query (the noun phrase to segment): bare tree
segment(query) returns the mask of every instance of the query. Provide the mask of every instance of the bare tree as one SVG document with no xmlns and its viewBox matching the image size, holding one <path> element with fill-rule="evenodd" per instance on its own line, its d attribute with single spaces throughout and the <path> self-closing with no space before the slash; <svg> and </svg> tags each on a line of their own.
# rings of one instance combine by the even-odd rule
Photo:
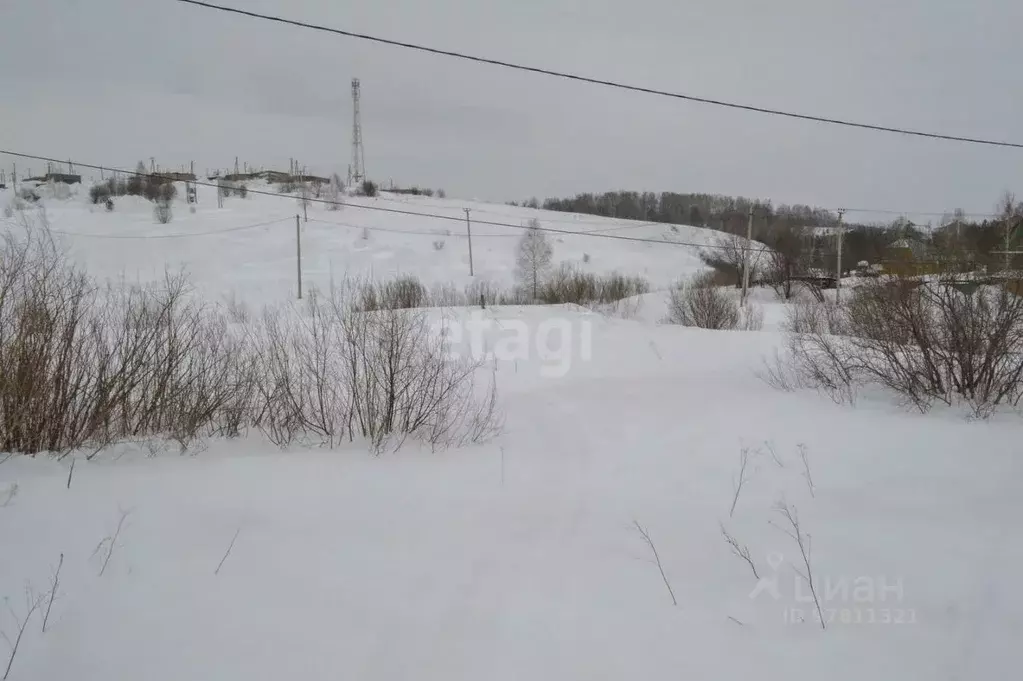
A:
<svg viewBox="0 0 1023 681">
<path fill-rule="evenodd" d="M 534 301 L 538 296 L 539 288 L 552 262 L 553 250 L 537 219 L 532 219 L 529 224 L 519 243 L 517 255 L 517 275 L 521 285 L 531 291 Z"/>
<path fill-rule="evenodd" d="M 748 264 L 750 269 L 750 281 L 756 280 L 764 253 L 763 247 L 748 241 L 745 237 L 734 234 L 724 234 L 715 239 L 713 246 L 700 252 L 700 258 L 705 264 L 722 273 L 735 283 L 735 287 L 741 287 L 744 267 Z"/>
<path fill-rule="evenodd" d="M 327 207 L 329 211 L 336 211 L 340 210 L 344 204 L 343 194 L 342 196 L 343 185 L 339 176 L 335 173 L 332 177 L 327 189 L 327 198 L 328 202 Z"/>
<path fill-rule="evenodd" d="M 803 229 L 784 224 L 775 227 L 767 238 L 771 248 L 766 254 L 766 280 L 781 298 L 788 300 L 793 297 L 795 277 L 804 273 L 809 266 L 812 248 L 808 243 L 809 236 Z"/>
</svg>

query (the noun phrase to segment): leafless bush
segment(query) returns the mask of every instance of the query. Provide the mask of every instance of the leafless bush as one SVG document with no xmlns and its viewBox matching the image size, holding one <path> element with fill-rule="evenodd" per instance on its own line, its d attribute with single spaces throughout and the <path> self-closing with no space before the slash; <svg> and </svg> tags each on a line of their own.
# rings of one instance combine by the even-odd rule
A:
<svg viewBox="0 0 1023 681">
<path fill-rule="evenodd" d="M 580 271 L 567 263 L 563 263 L 559 268 L 544 278 L 538 288 L 536 298 L 546 304 L 562 304 L 571 303 L 586 306 L 612 303 L 649 291 L 649 283 L 641 277 L 626 276 L 616 272 L 600 275 Z"/>
<path fill-rule="evenodd" d="M 160 224 L 167 224 L 171 222 L 173 218 L 173 212 L 171 202 L 168 200 L 159 199 L 154 204 L 153 211 L 156 222 Z"/>
<path fill-rule="evenodd" d="M 161 287 L 113 286 L 101 288 L 63 259 L 46 237 L 31 231 L 25 238 L 6 237 L 0 264 L 0 450 L 33 453 L 43 451 L 66 452 L 92 442 L 101 446 L 121 438 L 158 434 L 177 438 L 184 444 L 202 433 L 231 433 L 239 404 L 244 404 L 249 378 L 242 343 L 226 331 L 226 323 L 216 312 L 190 300 L 183 276 L 168 276 Z"/>
<path fill-rule="evenodd" d="M 856 385 L 874 383 L 891 390 L 922 411 L 936 403 L 966 402 L 977 417 L 985 417 L 1000 405 L 1018 406 L 1023 392 L 1023 300 L 1001 286 L 963 285 L 948 281 L 923 282 L 909 278 L 896 277 L 873 280 L 859 286 L 846 307 L 834 309 L 814 305 L 812 315 L 797 311 L 790 323 L 789 351 L 795 367 L 808 382 L 842 398 L 851 398 Z"/>
<path fill-rule="evenodd" d="M 763 329 L 764 321 L 764 311 L 762 307 L 747 299 L 745 307 L 740 307 L 740 316 L 738 328 L 745 331 L 759 331 Z"/>
<path fill-rule="evenodd" d="M 739 304 L 719 287 L 713 286 L 709 275 L 703 274 L 677 284 L 669 291 L 667 323 L 711 329 L 737 329 L 741 319 Z"/>
<path fill-rule="evenodd" d="M 832 301 L 800 300 L 787 307 L 787 317 L 783 328 L 790 333 L 799 334 L 842 334 L 844 329 L 843 325 L 844 317 L 842 308 Z"/>
<path fill-rule="evenodd" d="M 258 422 L 272 440 L 282 445 L 305 433 L 333 442 L 343 439 L 367 438 L 377 450 L 390 442 L 399 444 L 409 436 L 437 447 L 485 441 L 500 427 L 493 380 L 489 395 L 481 395 L 474 384 L 481 363 L 449 359 L 439 338 L 435 337 L 425 314 L 416 310 L 382 308 L 363 313 L 364 292 L 335 290 L 327 296 L 312 293 L 300 318 L 279 311 L 269 315 L 263 327 L 268 337 L 260 343 L 259 392 L 262 405 Z"/>
<path fill-rule="evenodd" d="M 500 304 L 504 296 L 498 286 L 491 281 L 480 279 L 475 279 L 469 284 L 465 286 L 465 295 L 467 300 L 467 304 L 472 305 L 479 304 L 481 299 L 485 305 L 495 305 Z"/>
<path fill-rule="evenodd" d="M 30 231 L 20 240 L 8 235 L 0 259 L 0 451 L 32 453 L 47 451 L 67 453 L 88 444 L 94 455 L 114 442 L 150 437 L 172 438 L 185 448 L 199 436 L 235 436 L 250 426 L 260 428 L 281 446 L 307 436 L 329 440 L 366 438 L 377 447 L 411 436 L 436 447 L 481 441 L 491 436 L 500 425 L 492 376 L 490 393 L 477 391 L 479 363 L 451 361 L 422 312 L 398 308 L 420 306 L 427 296 L 417 280 L 411 279 L 377 287 L 349 287 L 325 297 L 311 295 L 304 309 L 269 310 L 255 322 L 245 313 L 206 305 L 191 292 L 183 275 L 168 274 L 158 286 L 98 285 L 66 262 L 46 238 Z M 364 306 L 371 295 L 386 305 Z"/>
</svg>

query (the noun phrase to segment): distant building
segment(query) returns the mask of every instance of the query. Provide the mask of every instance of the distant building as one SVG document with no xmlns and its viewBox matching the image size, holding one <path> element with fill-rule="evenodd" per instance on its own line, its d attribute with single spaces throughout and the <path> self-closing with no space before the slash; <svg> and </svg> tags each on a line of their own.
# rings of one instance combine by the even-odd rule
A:
<svg viewBox="0 0 1023 681">
<path fill-rule="evenodd" d="M 81 184 L 82 177 L 76 174 L 58 173 L 48 173 L 40 179 L 44 182 L 58 182 L 70 185 L 73 184 Z"/>
</svg>

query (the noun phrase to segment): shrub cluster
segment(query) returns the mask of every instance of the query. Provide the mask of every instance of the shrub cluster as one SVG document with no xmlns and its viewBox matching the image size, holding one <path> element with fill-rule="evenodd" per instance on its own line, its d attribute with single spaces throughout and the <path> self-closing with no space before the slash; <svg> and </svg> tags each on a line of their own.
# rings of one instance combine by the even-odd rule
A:
<svg viewBox="0 0 1023 681">
<path fill-rule="evenodd" d="M 635 276 L 626 276 L 616 272 L 600 275 L 581 271 L 564 262 L 557 270 L 544 278 L 538 289 L 538 299 L 545 304 L 561 304 L 572 303 L 585 306 L 614 303 L 633 296 L 649 292 L 649 284 L 644 278 Z"/>
<path fill-rule="evenodd" d="M 486 395 L 478 391 L 475 378 L 479 364 L 448 359 L 422 312 L 384 309 L 369 313 L 359 311 L 361 294 L 355 289 L 310 296 L 304 306 L 269 310 L 255 320 L 243 321 L 229 311 L 206 304 L 190 291 L 184 276 L 170 275 L 157 286 L 110 285 L 103 287 L 63 259 L 51 240 L 32 230 L 4 238 L 0 260 L 0 450 L 25 453 L 64 452 L 87 446 L 97 451 L 120 439 L 144 437 L 172 437 L 185 446 L 198 436 L 234 436 L 249 428 L 259 429 L 280 446 L 311 436 L 333 443 L 343 439 L 365 438 L 378 448 L 411 436 L 437 446 L 482 441 L 499 426 L 493 385 Z M 395 301 L 411 294 L 405 283 L 394 288 Z"/>
<path fill-rule="evenodd" d="M 846 306 L 817 302 L 794 306 L 789 319 L 789 361 L 801 382 L 824 389 L 837 400 L 852 400 L 859 386 L 872 383 L 887 388 L 923 411 L 935 404 L 965 403 L 981 418 L 1001 405 L 1017 406 L 1023 396 L 1023 299 L 1010 291 L 1010 285 L 900 277 L 872 278 L 856 288 Z"/>
<path fill-rule="evenodd" d="M 669 290 L 667 323 L 717 330 L 760 330 L 763 325 L 763 310 L 749 301 L 744 310 L 727 289 L 717 285 L 716 276 L 713 271 L 708 271 L 678 283 Z"/>
</svg>

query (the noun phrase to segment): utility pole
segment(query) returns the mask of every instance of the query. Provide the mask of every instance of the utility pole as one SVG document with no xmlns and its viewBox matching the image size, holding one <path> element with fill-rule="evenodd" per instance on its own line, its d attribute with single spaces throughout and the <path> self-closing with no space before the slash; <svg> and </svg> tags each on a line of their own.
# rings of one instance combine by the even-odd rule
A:
<svg viewBox="0 0 1023 681">
<path fill-rule="evenodd" d="M 471 278 L 474 275 L 471 232 L 470 209 L 464 209 L 466 216 L 466 220 L 468 240 L 470 274 Z"/>
<path fill-rule="evenodd" d="M 300 221 L 299 217 L 296 213 L 295 219 L 296 229 L 297 270 L 297 285 L 298 299 L 302 299 L 302 275 L 301 252 L 301 244 Z"/>
<path fill-rule="evenodd" d="M 746 242 L 744 246 L 743 261 L 741 306 L 745 307 L 747 303 L 748 290 L 749 284 L 750 261 L 752 234 L 752 230 L 754 211 L 753 205 L 751 203 L 748 213 L 748 219 L 746 235 Z"/>
<path fill-rule="evenodd" d="M 844 209 L 838 209 L 838 216 L 837 245 L 837 261 L 836 284 L 836 303 L 840 303 L 841 291 L 842 261 L 842 255 L 843 235 L 844 231 L 843 222 Z"/>
<path fill-rule="evenodd" d="M 1010 250 L 1012 231 L 1012 217 L 1011 213 L 1007 213 L 1005 220 L 1006 221 L 1005 230 L 1005 246 L 1004 244 L 1005 258 L 1004 269 L 1007 274 L 1011 266 L 1011 255 Z"/>
</svg>

